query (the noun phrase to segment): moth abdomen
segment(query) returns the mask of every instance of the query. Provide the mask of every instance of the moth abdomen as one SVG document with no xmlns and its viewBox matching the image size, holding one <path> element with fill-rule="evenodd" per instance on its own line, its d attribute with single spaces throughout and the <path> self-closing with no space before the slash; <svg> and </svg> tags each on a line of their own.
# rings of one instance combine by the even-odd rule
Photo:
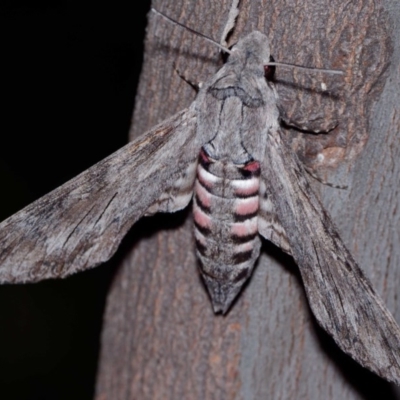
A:
<svg viewBox="0 0 400 400">
<path fill-rule="evenodd" d="M 252 271 L 260 250 L 260 241 L 258 234 L 259 186 L 260 167 L 258 162 L 252 161 L 242 165 L 236 165 L 228 160 L 214 160 L 202 150 L 200 154 L 195 185 L 193 207 L 195 236 L 201 274 L 209 292 L 215 312 L 226 312 Z"/>
</svg>

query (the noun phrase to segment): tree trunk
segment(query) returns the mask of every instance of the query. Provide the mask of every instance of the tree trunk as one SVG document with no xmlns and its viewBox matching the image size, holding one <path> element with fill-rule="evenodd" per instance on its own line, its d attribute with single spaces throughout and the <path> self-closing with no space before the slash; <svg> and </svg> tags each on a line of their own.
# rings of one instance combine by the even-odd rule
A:
<svg viewBox="0 0 400 400">
<path fill-rule="evenodd" d="M 297 265 L 269 243 L 264 242 L 261 255 L 252 278 L 226 317 L 214 315 L 205 289 L 199 277 L 193 243 L 191 210 L 178 213 L 142 219 L 125 242 L 129 250 L 117 271 L 110 289 L 104 323 L 97 389 L 97 400 L 156 399 L 344 399 L 375 398 L 374 392 L 386 399 L 397 399 L 394 388 L 347 357 L 317 325 L 308 307 Z M 393 1 L 306 1 L 298 4 L 289 0 L 240 1 L 240 12 L 228 45 L 243 35 L 256 29 L 268 34 L 275 60 L 303 65 L 342 69 L 346 74 L 342 77 L 277 69 L 276 81 L 283 108 L 291 119 L 308 122 L 325 131 L 335 127 L 329 134 L 312 135 L 290 130 L 294 146 L 302 160 L 320 176 L 331 182 L 348 184 L 348 190 L 338 190 L 313 180 L 313 185 L 336 224 L 343 239 L 399 322 L 400 309 L 397 303 L 400 282 L 399 215 L 400 143 L 399 138 L 400 48 L 395 39 L 400 36 L 400 7 Z M 174 66 L 192 81 L 205 81 L 223 64 L 218 48 L 180 27 L 170 24 L 157 15 L 150 14 L 144 62 L 130 137 L 136 137 L 165 118 L 190 105 L 197 93 L 177 75 Z M 222 39 L 232 0 L 214 2 L 173 0 L 153 1 L 153 6 L 181 23 L 218 41 Z"/>
</svg>

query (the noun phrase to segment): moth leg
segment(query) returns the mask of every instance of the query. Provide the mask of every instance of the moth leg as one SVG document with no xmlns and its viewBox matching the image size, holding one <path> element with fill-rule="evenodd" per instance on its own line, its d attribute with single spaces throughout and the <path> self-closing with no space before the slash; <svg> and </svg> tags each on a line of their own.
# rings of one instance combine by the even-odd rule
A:
<svg viewBox="0 0 400 400">
<path fill-rule="evenodd" d="M 280 117 L 283 125 L 289 128 L 293 128 L 307 133 L 316 134 L 326 134 L 335 129 L 338 124 L 336 120 L 329 123 L 316 121 L 297 121 L 290 119 L 282 108 L 283 107 L 278 107 L 280 112 Z M 349 188 L 347 185 L 337 185 L 330 182 L 326 181 L 304 164 L 303 166 L 306 172 L 313 178 L 322 184 L 329 186 L 333 188 L 344 190 Z"/>
<path fill-rule="evenodd" d="M 305 165 L 303 165 L 303 166 L 305 170 L 311 177 L 319 182 L 324 185 L 329 186 L 336 189 L 344 190 L 348 189 L 348 186 L 346 185 L 337 185 L 323 179 L 319 176 L 313 171 L 308 167 Z"/>
<path fill-rule="evenodd" d="M 197 92 L 199 91 L 201 86 L 201 82 L 195 82 L 189 78 L 177 68 L 175 64 L 174 63 L 174 68 L 179 77 L 188 84 Z"/>
<path fill-rule="evenodd" d="M 280 117 L 281 121 L 285 127 L 292 128 L 305 132 L 315 134 L 326 134 L 330 132 L 338 126 L 338 120 L 331 121 L 319 120 L 304 120 L 300 121 L 291 119 L 285 112 L 282 107 L 278 107 L 280 113 Z"/>
</svg>

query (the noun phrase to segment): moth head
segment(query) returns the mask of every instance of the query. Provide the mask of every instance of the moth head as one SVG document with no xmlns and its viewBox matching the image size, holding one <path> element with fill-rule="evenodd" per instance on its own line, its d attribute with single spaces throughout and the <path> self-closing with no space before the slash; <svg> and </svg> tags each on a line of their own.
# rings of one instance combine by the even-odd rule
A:
<svg viewBox="0 0 400 400">
<path fill-rule="evenodd" d="M 264 74 L 267 79 L 271 80 L 275 71 L 275 66 L 294 69 L 298 69 L 309 72 L 319 72 L 343 75 L 343 71 L 310 67 L 280 62 L 275 62 L 270 53 L 269 41 L 266 35 L 258 31 L 254 31 L 243 38 L 230 50 L 225 50 L 230 53 L 229 62 L 232 64 L 240 64 L 255 71 L 262 66 L 264 70 Z"/>
<path fill-rule="evenodd" d="M 230 58 L 233 59 L 237 58 L 246 60 L 247 62 L 256 63 L 259 65 L 267 65 L 270 61 L 270 48 L 269 41 L 266 35 L 258 31 L 255 31 L 240 39 L 237 43 L 232 49 L 231 53 Z"/>
</svg>

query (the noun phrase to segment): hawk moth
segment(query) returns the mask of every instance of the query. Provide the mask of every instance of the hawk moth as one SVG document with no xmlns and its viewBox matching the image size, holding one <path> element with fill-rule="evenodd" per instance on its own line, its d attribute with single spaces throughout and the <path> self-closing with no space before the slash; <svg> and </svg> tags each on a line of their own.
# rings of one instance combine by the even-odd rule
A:
<svg viewBox="0 0 400 400">
<path fill-rule="evenodd" d="M 0 224 L 0 281 L 5 282 L 30 282 L 48 278 L 61 277 L 95 266 L 109 259 L 130 227 L 141 217 L 159 212 L 174 212 L 187 206 L 193 197 L 195 233 L 202 274 L 210 293 L 215 310 L 225 312 L 251 273 L 259 253 L 260 235 L 291 255 L 299 266 L 310 306 L 318 322 L 334 339 L 341 349 L 363 365 L 389 380 L 399 383 L 399 327 L 340 239 L 333 224 L 309 185 L 303 167 L 281 133 L 277 97 L 272 84 L 264 79 L 265 66 L 271 65 L 268 38 L 260 32 L 253 32 L 238 42 L 224 67 L 203 86 L 191 106 L 158 125 L 141 137 Z"/>
</svg>

